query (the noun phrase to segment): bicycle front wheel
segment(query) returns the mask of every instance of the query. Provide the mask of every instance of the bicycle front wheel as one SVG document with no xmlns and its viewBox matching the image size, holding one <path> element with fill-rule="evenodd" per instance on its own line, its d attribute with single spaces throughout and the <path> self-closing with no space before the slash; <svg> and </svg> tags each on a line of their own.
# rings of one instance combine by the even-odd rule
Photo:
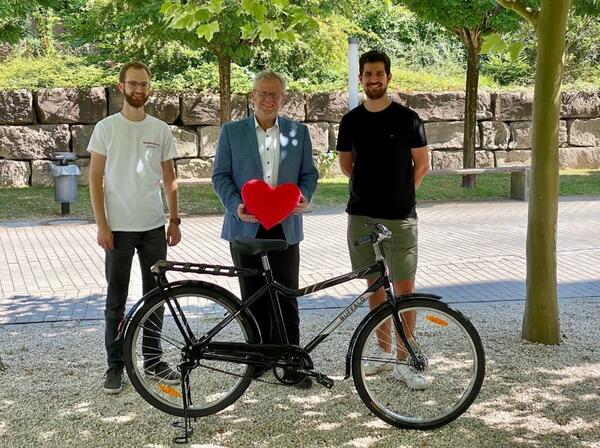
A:
<svg viewBox="0 0 600 448">
<path fill-rule="evenodd" d="M 195 338 L 199 338 L 230 314 L 236 313 L 241 305 L 236 298 L 216 287 L 212 288 L 195 285 L 181 285 L 168 289 L 168 298 L 177 315 L 177 321 L 164 299 L 158 296 L 145 302 L 135 314 L 127 330 L 124 342 L 124 356 L 126 370 L 134 388 L 150 404 L 163 412 L 177 416 L 184 416 L 181 382 L 156 375 L 156 368 L 177 370 L 177 365 L 181 363 L 185 340 L 177 323 L 182 323 L 182 316 Z M 188 417 L 200 417 L 215 413 L 229 406 L 241 396 L 251 381 L 252 367 L 247 365 L 213 360 L 200 360 L 198 365 L 189 374 L 190 402 L 188 408 Z M 241 314 L 214 337 L 213 341 L 251 343 L 256 341 L 251 314 Z"/>
<path fill-rule="evenodd" d="M 416 369 L 394 328 L 391 306 L 385 306 L 369 317 L 357 339 L 353 352 L 352 367 L 353 377 L 358 394 L 369 409 L 377 416 L 388 423 L 401 428 L 418 429 L 432 429 L 451 422 L 463 413 L 475 399 L 481 387 L 485 372 L 484 352 L 480 337 L 471 323 L 460 312 L 453 310 L 443 303 L 429 299 L 411 299 L 397 303 L 397 312 L 415 353 L 425 366 L 423 370 Z"/>
</svg>

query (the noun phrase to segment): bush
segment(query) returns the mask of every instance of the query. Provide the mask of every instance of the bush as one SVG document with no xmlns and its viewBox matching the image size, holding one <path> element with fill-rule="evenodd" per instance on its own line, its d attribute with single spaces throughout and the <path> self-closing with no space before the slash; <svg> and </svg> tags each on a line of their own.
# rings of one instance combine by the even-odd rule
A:
<svg viewBox="0 0 600 448">
<path fill-rule="evenodd" d="M 183 72 L 175 74 L 169 77 L 161 74 L 162 79 L 158 79 L 153 83 L 155 87 L 165 90 L 183 91 L 184 90 L 204 90 L 219 91 L 219 78 L 218 67 L 216 63 L 204 63 L 199 66 L 185 69 Z M 232 63 L 231 70 L 231 92 L 245 94 L 251 91 L 252 81 L 252 74 L 247 69 Z"/>
<path fill-rule="evenodd" d="M 491 78 L 499 84 L 503 86 L 512 85 L 520 85 L 524 86 L 531 85 L 534 80 L 534 70 L 531 65 L 521 58 L 511 62 L 505 55 L 493 54 L 488 57 L 482 64 L 481 72 Z"/>
<path fill-rule="evenodd" d="M 117 77 L 117 71 L 87 64 L 83 58 L 75 56 L 57 54 L 53 56 L 45 56 L 34 58 L 17 55 L 9 58 L 1 64 L 0 75 L 0 89 L 4 90 L 25 88 L 29 89 L 63 87 L 85 87 L 102 86 L 115 84 Z"/>
<path fill-rule="evenodd" d="M 337 152 L 333 151 L 323 152 L 318 154 L 316 162 L 317 167 L 319 174 L 319 178 L 323 178 L 328 177 L 333 167 L 337 160 Z"/>
</svg>

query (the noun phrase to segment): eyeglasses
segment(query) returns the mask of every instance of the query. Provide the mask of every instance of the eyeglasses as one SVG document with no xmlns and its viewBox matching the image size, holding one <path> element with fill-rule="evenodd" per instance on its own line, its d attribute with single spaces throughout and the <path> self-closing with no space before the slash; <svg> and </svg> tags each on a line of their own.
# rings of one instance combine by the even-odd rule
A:
<svg viewBox="0 0 600 448">
<path fill-rule="evenodd" d="M 277 93 L 264 91 L 260 90 L 254 90 L 254 91 L 257 95 L 259 98 L 264 99 L 268 97 L 276 101 L 280 99 L 281 98 L 281 94 Z"/>
<path fill-rule="evenodd" d="M 126 81 L 126 84 L 130 87 L 135 90 L 136 89 L 139 87 L 143 90 L 145 90 L 149 88 L 149 84 L 148 82 L 130 81 Z"/>
</svg>

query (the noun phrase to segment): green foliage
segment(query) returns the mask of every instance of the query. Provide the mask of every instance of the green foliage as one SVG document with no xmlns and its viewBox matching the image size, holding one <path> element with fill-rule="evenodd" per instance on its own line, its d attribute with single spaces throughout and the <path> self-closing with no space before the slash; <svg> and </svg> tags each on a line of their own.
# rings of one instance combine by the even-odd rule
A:
<svg viewBox="0 0 600 448">
<path fill-rule="evenodd" d="M 506 54 L 492 54 L 482 66 L 482 72 L 503 86 L 514 85 L 528 86 L 533 84 L 533 77 L 534 75 L 532 65 L 523 59 L 519 58 L 515 60 L 511 60 Z"/>
<path fill-rule="evenodd" d="M 495 33 L 484 36 L 483 42 L 480 53 L 481 55 L 490 54 L 503 54 L 507 56 L 510 62 L 517 61 L 524 46 L 523 41 L 517 41 L 509 42 L 499 33 Z"/>
<path fill-rule="evenodd" d="M 12 57 L 3 63 L 0 72 L 0 89 L 5 90 L 26 88 L 28 89 L 77 86 L 82 87 L 102 86 L 115 84 L 117 77 L 117 72 L 86 64 L 84 59 L 80 57 L 65 55 L 58 57 L 55 54 L 33 58 L 18 56 Z"/>
<path fill-rule="evenodd" d="M 0 42 L 16 43 L 24 34 L 27 27 L 27 19 L 28 15 L 45 8 L 51 7 L 55 2 L 52 0 L 2 0 L 0 3 Z"/>
<path fill-rule="evenodd" d="M 380 48 L 385 49 L 392 59 L 403 61 L 413 67 L 450 66 L 455 69 L 462 68 L 464 57 L 464 50 L 461 44 L 446 30 L 438 24 L 421 20 L 412 12 L 403 6 L 394 6 L 389 0 L 368 0 L 361 3 L 354 19 L 360 30 L 359 35 L 363 49 Z"/>
<path fill-rule="evenodd" d="M 208 0 L 202 3 L 177 0 L 164 0 L 160 12 L 164 15 L 168 28 L 176 30 L 183 30 L 199 39 L 199 44 L 209 49 L 218 55 L 223 55 L 233 61 L 243 61 L 249 54 L 246 48 L 264 41 L 294 41 L 301 32 L 311 29 L 316 29 L 316 21 L 312 18 L 320 13 L 315 3 L 307 0 L 291 3 L 286 0 L 271 1 L 263 0 Z"/>
<path fill-rule="evenodd" d="M 11 47 L 8 59 L 0 60 L 0 88 L 8 88 L 113 84 L 120 64 L 133 59 L 145 61 L 152 69 L 154 85 L 168 90 L 203 89 L 217 90 L 218 72 L 215 55 L 192 31 L 168 29 L 160 10 L 164 0 L 42 0 L 38 1 L 0 0 L 0 43 L 9 40 L 5 23 L 18 23 L 10 40 L 17 43 Z M 349 16 L 342 12 L 334 0 L 304 0 L 300 3 L 288 0 L 264 1 L 246 2 L 250 12 L 245 17 L 262 16 L 260 4 L 276 26 L 275 13 L 288 14 L 288 4 L 307 5 L 306 11 L 320 11 L 310 16 L 315 26 L 299 28 L 293 42 L 290 35 L 272 40 L 272 28 L 264 27 L 259 31 L 264 37 L 238 45 L 238 57 L 232 65 L 232 92 L 248 92 L 252 74 L 268 66 L 287 75 L 289 89 L 306 91 L 343 90 L 347 85 L 347 39 L 348 35 L 360 37 L 361 51 L 373 48 L 384 48 L 392 58 L 394 71 L 392 89 L 425 90 L 464 89 L 465 51 L 458 38 L 439 24 L 424 20 L 395 0 L 357 0 Z M 600 22 L 596 17 L 582 17 L 581 12 L 592 13 L 600 0 L 573 0 L 573 12 L 569 19 L 564 77 L 568 88 L 597 89 L 600 82 Z M 523 42 L 524 48 L 515 64 L 502 54 L 493 58 L 489 55 L 483 57 L 480 84 L 485 87 L 498 88 L 495 80 L 502 85 L 530 84 L 527 73 L 532 73 L 535 62 L 535 33 L 524 20 L 517 29 L 509 33 L 501 32 L 500 37 L 509 47 L 514 42 Z M 237 23 L 230 17 L 218 26 L 230 29 Z M 430 5 L 449 5 L 450 1 L 436 2 L 428 0 L 419 3 Z M 223 0 L 220 5 L 241 4 L 241 0 Z M 458 3 L 479 7 L 486 2 L 463 2 Z M 212 2 L 187 1 L 194 4 L 219 6 Z M 249 38 L 252 32 L 247 25 L 243 34 Z M 8 47 L 3 46 L 1 58 L 5 57 Z"/>
<path fill-rule="evenodd" d="M 465 83 L 465 78 L 464 73 L 456 74 L 449 73 L 440 68 L 420 69 L 418 70 L 401 67 L 396 68 L 392 67 L 392 80 L 390 88 L 393 91 L 411 92 L 414 91 L 437 91 L 460 90 L 464 89 Z M 498 85 L 488 77 L 482 76 L 479 83 L 481 87 L 495 88 Z"/>
<path fill-rule="evenodd" d="M 600 17 L 600 0 L 574 0 L 573 5 L 573 12 L 580 16 L 596 17 L 596 18 Z"/>
<path fill-rule="evenodd" d="M 165 90 L 181 91 L 188 90 L 201 90 L 218 91 L 219 87 L 219 76 L 217 64 L 211 63 L 203 63 L 196 67 L 191 67 L 166 79 L 159 79 L 153 83 L 154 88 Z M 231 89 L 232 93 L 246 94 L 251 90 L 252 82 L 252 75 L 247 69 L 236 64 L 232 64 L 231 71 Z"/>
<path fill-rule="evenodd" d="M 10 0 L 6 1 L 0 2 L 0 41 L 9 42 L 17 42 L 22 35 L 26 22 L 26 15 L 27 11 L 24 6 L 24 2 L 17 0 Z"/>
<path fill-rule="evenodd" d="M 185 41 L 186 35 L 172 30 L 168 30 L 159 11 L 163 0 L 149 0 L 142 2 L 135 0 L 78 0 L 85 2 L 80 11 L 69 11 L 63 18 L 64 25 L 68 31 L 68 40 L 74 47 L 86 44 L 91 45 L 90 53 L 100 59 L 108 59 L 112 61 L 121 62 L 138 59 L 151 63 L 157 59 L 164 59 L 164 66 L 176 60 L 195 57 L 194 52 L 199 47 L 192 41 Z"/>
<path fill-rule="evenodd" d="M 294 42 L 282 41 L 268 42 L 255 48 L 253 58 L 249 66 L 252 71 L 256 72 L 269 67 L 286 75 L 291 81 L 288 87 L 293 90 L 307 90 L 316 85 L 343 88 L 347 83 L 347 34 L 353 30 L 353 24 L 343 16 L 333 14 L 324 18 L 315 18 L 318 25 L 316 32 L 305 35 L 302 39 Z"/>
<path fill-rule="evenodd" d="M 580 6 L 572 9 L 568 19 L 563 74 L 566 89 L 597 89 L 600 84 L 600 41 L 597 37 L 600 33 L 600 21 L 597 16 L 583 15 L 582 3 L 577 1 L 573 3 Z M 537 41 L 534 31 L 528 22 L 522 21 L 518 28 L 508 33 L 499 33 L 496 37 L 488 36 L 483 40 L 487 45 L 489 39 L 501 39 L 500 46 L 513 47 L 522 47 L 518 60 L 514 61 L 505 54 L 500 57 L 484 59 L 482 65 L 482 72 L 494 79 L 501 85 L 532 85 L 535 65 Z M 588 9 L 587 12 L 592 13 L 593 9 Z M 482 50 L 482 54 L 488 53 Z"/>
<path fill-rule="evenodd" d="M 323 178 L 328 176 L 331 170 L 336 163 L 337 159 L 337 152 L 328 150 L 327 152 L 323 152 L 318 154 L 316 162 L 317 168 L 319 172 L 319 178 Z"/>
<path fill-rule="evenodd" d="M 573 12 L 569 17 L 567 25 L 564 76 L 565 81 L 569 82 L 573 82 L 579 79 L 597 79 L 600 72 L 600 41 L 597 36 L 600 36 L 600 12 L 595 16 L 586 15 L 584 16 L 578 15 Z"/>
<path fill-rule="evenodd" d="M 518 24 L 520 19 L 514 12 L 504 9 L 494 0 L 396 0 L 396 3 L 403 4 L 427 21 L 438 23 L 450 31 L 459 28 L 478 29 L 483 33 L 514 29 Z"/>
</svg>

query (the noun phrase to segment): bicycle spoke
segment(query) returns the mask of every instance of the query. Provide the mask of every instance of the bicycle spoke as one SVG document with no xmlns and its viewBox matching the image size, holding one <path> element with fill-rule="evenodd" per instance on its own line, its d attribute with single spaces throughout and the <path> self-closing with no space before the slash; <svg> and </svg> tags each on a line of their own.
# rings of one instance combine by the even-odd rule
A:
<svg viewBox="0 0 600 448">
<path fill-rule="evenodd" d="M 134 386 L 146 400 L 159 409 L 175 415 L 183 415 L 183 401 L 180 381 L 173 381 L 169 374 L 181 364 L 186 342 L 176 321 L 185 315 L 185 333 L 193 332 L 194 339 L 205 334 L 239 306 L 234 302 L 229 304 L 228 299 L 220 299 L 211 291 L 187 286 L 178 288 L 176 292 L 170 292 L 169 300 L 177 303 L 179 307 L 174 307 L 178 314 L 177 318 L 172 315 L 169 307 L 165 307 L 165 313 L 161 320 L 156 313 L 166 304 L 163 299 L 143 306 L 133 318 L 131 325 L 136 328 L 128 329 L 126 365 Z M 191 416 L 199 416 L 217 412 L 225 407 L 237 398 L 247 386 L 251 380 L 248 374 L 250 366 L 218 360 L 204 360 L 189 367 L 189 391 L 192 401 L 188 410 Z M 241 316 L 235 319 L 213 338 L 213 342 L 250 342 L 254 337 Z M 150 377 L 145 371 L 160 362 L 161 368 Z M 161 371 L 166 378 L 161 377 Z"/>
<path fill-rule="evenodd" d="M 390 423 L 402 427 L 424 428 L 438 426 L 459 416 L 475 397 L 483 379 L 483 353 L 479 338 L 468 321 L 442 304 L 424 300 L 413 301 L 414 305 L 401 307 L 399 316 L 411 347 L 416 358 L 410 356 L 397 332 L 389 324 L 390 317 L 384 316 L 372 320 L 359 337 L 355 350 L 353 370 L 356 385 L 360 396 L 375 414 Z M 409 317 L 414 317 L 414 328 L 408 327 Z M 428 306 L 418 306 L 420 302 L 428 303 Z"/>
</svg>

